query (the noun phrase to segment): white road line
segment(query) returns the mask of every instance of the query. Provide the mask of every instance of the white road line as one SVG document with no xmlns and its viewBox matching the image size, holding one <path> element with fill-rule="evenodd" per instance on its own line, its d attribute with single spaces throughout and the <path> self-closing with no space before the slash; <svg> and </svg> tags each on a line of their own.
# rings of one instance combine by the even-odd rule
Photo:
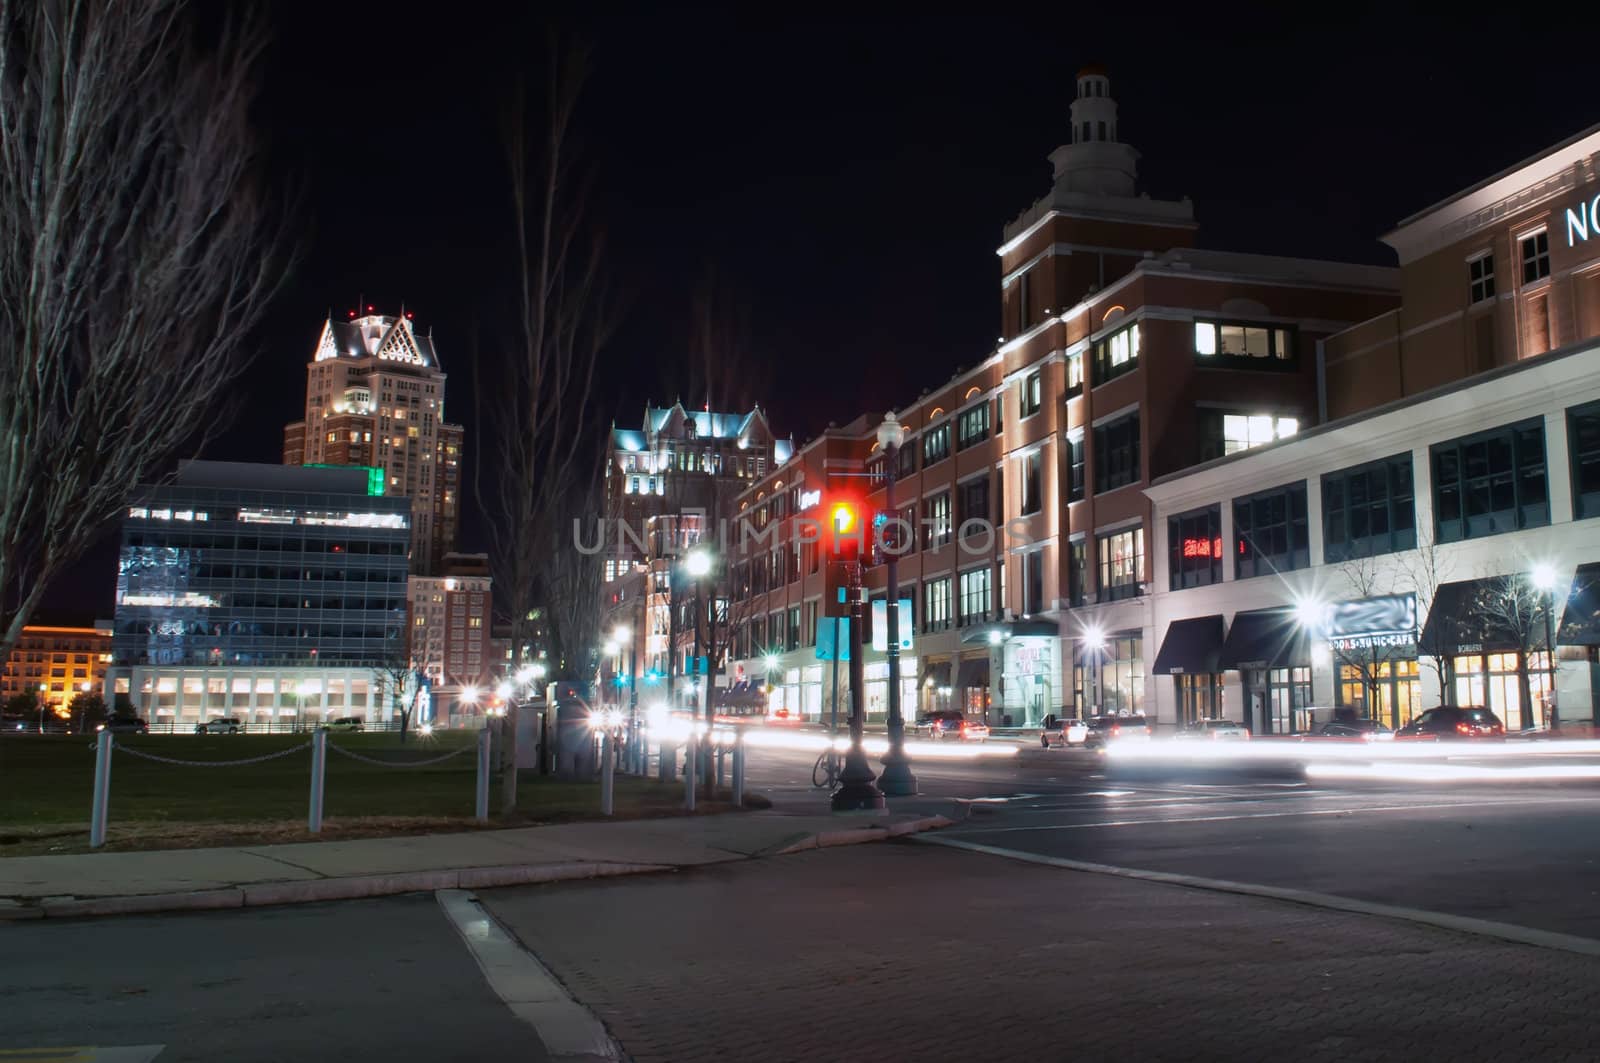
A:
<svg viewBox="0 0 1600 1063">
<path fill-rule="evenodd" d="M 1504 801 L 1466 801 L 1440 804 L 1412 804 L 1325 809 L 1307 809 L 1277 812 L 1193 817 L 1184 816 L 1154 819 L 1140 819 L 1082 823 L 989 828 L 979 828 L 971 833 L 1002 833 L 1075 830 L 1146 825 L 1173 825 L 1193 823 L 1280 818 L 1390 812 L 1413 812 L 1474 807 L 1505 807 Z M 1521 804 L 1593 804 L 1592 799 L 1549 799 L 1542 801 L 1528 801 Z"/>
<path fill-rule="evenodd" d="M 1600 940 L 1530 928 L 1517 925 L 1414 908 L 1382 904 L 1311 891 L 1229 881 L 1189 875 L 1115 866 L 1048 856 L 964 841 L 944 834 L 918 834 L 912 840 L 920 844 L 933 844 L 1063 869 L 1121 877 L 1225 893 L 1238 894 L 1425 925 L 1538 947 L 1600 957 Z"/>
<path fill-rule="evenodd" d="M 469 890 L 437 890 L 436 898 L 477 962 L 490 987 L 520 1020 L 532 1026 L 553 1060 L 622 1060 L 621 1049 L 595 1016 L 569 994 L 557 979 L 483 908 Z"/>
</svg>

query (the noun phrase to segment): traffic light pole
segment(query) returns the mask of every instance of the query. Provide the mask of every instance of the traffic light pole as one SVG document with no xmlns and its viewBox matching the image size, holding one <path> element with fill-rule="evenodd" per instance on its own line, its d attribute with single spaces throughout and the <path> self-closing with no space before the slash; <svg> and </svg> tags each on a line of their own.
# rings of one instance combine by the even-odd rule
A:
<svg viewBox="0 0 1600 1063">
<path fill-rule="evenodd" d="M 917 781 L 910 769 L 909 760 L 904 749 L 904 722 L 901 705 L 901 679 L 900 664 L 898 558 L 901 547 L 897 522 L 896 542 L 885 545 L 887 576 L 886 601 L 886 647 L 888 678 L 888 715 L 887 724 L 888 750 L 882 759 L 883 772 L 878 784 L 884 794 L 891 796 L 908 796 L 917 794 Z M 895 487 L 898 458 L 898 445 L 886 448 L 886 490 L 885 509 L 891 519 L 897 519 Z"/>
<path fill-rule="evenodd" d="M 841 785 L 832 797 L 832 810 L 836 812 L 865 812 L 882 811 L 885 807 L 884 795 L 875 784 L 875 777 L 862 745 L 865 719 L 864 678 L 864 663 L 862 657 L 863 608 L 862 597 L 861 564 L 853 561 L 849 566 L 849 679 L 852 701 L 849 721 L 850 743 L 846 753 L 841 778 Z"/>
</svg>

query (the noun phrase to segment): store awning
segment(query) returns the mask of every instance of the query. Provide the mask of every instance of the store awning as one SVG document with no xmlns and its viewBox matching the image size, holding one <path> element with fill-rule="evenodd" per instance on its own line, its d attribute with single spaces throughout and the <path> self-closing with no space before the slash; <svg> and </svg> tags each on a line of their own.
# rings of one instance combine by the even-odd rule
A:
<svg viewBox="0 0 1600 1063">
<path fill-rule="evenodd" d="M 951 666 L 949 661 L 934 662 L 924 660 L 919 680 L 926 685 L 931 678 L 933 686 L 950 686 Z"/>
<path fill-rule="evenodd" d="M 988 656 L 978 658 L 970 658 L 961 660 L 957 674 L 958 679 L 957 686 L 968 689 L 985 688 L 989 687 L 990 664 Z"/>
<path fill-rule="evenodd" d="M 1600 646 L 1600 563 L 1588 563 L 1579 566 L 1562 617 L 1557 637 L 1557 645 Z"/>
<path fill-rule="evenodd" d="M 1218 669 L 1274 668 L 1310 665 L 1309 640 L 1292 607 L 1240 612 L 1236 614 L 1228 631 L 1218 663 Z"/>
<path fill-rule="evenodd" d="M 1447 583 L 1437 589 L 1418 642 L 1418 648 L 1424 654 L 1447 656 L 1462 652 L 1513 652 L 1519 649 L 1520 638 L 1501 620 L 1497 620 L 1491 608 L 1485 608 L 1485 600 L 1492 599 L 1503 577 L 1491 577 Z"/>
<path fill-rule="evenodd" d="M 1215 673 L 1218 669 L 1218 662 L 1224 643 L 1224 622 L 1221 614 L 1172 621 L 1169 625 L 1151 672 L 1161 675 L 1204 674 Z"/>
<path fill-rule="evenodd" d="M 999 621 L 970 628 L 963 635 L 961 641 L 964 645 L 994 642 L 993 634 L 1001 635 L 1001 641 L 1011 638 L 1030 636 L 1056 637 L 1061 634 L 1059 623 L 1054 620 L 1037 618 L 1011 621 Z"/>
</svg>

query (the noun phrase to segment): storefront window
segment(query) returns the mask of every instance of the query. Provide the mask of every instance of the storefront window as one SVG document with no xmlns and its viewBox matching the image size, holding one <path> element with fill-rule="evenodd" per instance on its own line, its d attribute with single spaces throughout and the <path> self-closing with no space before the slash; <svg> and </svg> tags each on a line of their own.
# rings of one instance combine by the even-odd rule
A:
<svg viewBox="0 0 1600 1063">
<path fill-rule="evenodd" d="M 1528 676 L 1529 698 L 1524 703 L 1518 677 L 1518 653 L 1463 654 L 1452 659 L 1457 706 L 1486 706 L 1503 722 L 1508 732 L 1541 726 L 1545 721 L 1545 709 L 1550 685 L 1548 655 L 1542 652 L 1528 654 Z"/>
<path fill-rule="evenodd" d="M 1308 665 L 1267 669 L 1254 669 L 1243 673 L 1246 700 L 1245 721 L 1247 728 L 1258 734 L 1287 734 L 1310 730 L 1311 677 Z"/>
<path fill-rule="evenodd" d="M 1357 665 L 1346 663 L 1340 664 L 1336 695 L 1338 706 L 1352 708 L 1358 717 L 1371 718 L 1393 729 L 1403 726 L 1421 711 L 1421 696 L 1418 663 L 1414 658 Z"/>
<path fill-rule="evenodd" d="M 1144 691 L 1145 673 L 1142 655 L 1142 636 L 1136 632 L 1124 632 L 1107 638 L 1097 663 L 1098 681 L 1095 700 L 1099 712 L 1107 714 L 1131 713 L 1135 714 L 1144 712 Z"/>
<path fill-rule="evenodd" d="M 1177 692 L 1179 722 L 1181 726 L 1190 726 L 1201 720 L 1222 718 L 1222 676 L 1218 674 L 1193 674 L 1173 676 Z"/>
</svg>

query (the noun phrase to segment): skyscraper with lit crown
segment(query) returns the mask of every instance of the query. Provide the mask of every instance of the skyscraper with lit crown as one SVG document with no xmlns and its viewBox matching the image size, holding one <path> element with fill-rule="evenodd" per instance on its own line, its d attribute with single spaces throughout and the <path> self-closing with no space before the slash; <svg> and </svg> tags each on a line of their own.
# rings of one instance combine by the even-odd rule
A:
<svg viewBox="0 0 1600 1063">
<path fill-rule="evenodd" d="M 457 537 L 463 428 L 445 421 L 444 407 L 446 375 L 440 367 L 431 333 L 418 333 L 413 314 L 403 308 L 398 316 L 374 313 L 374 306 L 366 306 L 364 315 L 352 309 L 345 320 L 326 319 L 309 365 L 304 420 L 285 425 L 283 463 L 293 465 L 347 465 L 371 467 L 382 480 L 384 493 L 412 499 L 411 571 L 426 574 L 437 570 L 444 555 L 454 550 Z"/>
</svg>

